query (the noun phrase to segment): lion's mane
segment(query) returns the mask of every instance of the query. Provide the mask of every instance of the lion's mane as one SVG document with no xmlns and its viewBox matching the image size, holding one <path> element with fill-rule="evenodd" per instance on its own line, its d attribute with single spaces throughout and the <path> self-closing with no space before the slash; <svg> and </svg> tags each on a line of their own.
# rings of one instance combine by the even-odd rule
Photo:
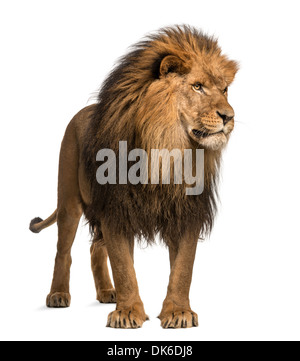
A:
<svg viewBox="0 0 300 361">
<path fill-rule="evenodd" d="M 178 128 L 175 121 L 178 117 L 174 104 L 173 93 L 167 82 L 158 81 L 160 63 L 165 56 L 174 55 L 184 60 L 187 70 L 192 56 L 204 54 L 213 57 L 220 56 L 221 51 L 214 39 L 193 28 L 184 26 L 163 29 L 135 45 L 128 54 L 123 57 L 108 76 L 99 92 L 97 106 L 89 128 L 85 136 L 84 147 L 82 155 L 85 169 L 91 189 L 91 204 L 84 206 L 84 211 L 95 239 L 101 238 L 101 221 L 104 220 L 116 233 L 131 237 L 144 238 L 150 243 L 158 233 L 166 243 L 175 242 L 189 229 L 199 227 L 201 238 L 211 231 L 216 208 L 216 186 L 220 161 L 220 151 L 205 150 L 205 185 L 203 193 L 197 196 L 186 196 L 184 187 L 176 185 L 160 185 L 155 186 L 112 184 L 98 185 L 95 174 L 100 163 L 95 161 L 98 150 L 105 148 L 113 149 L 118 154 L 119 140 L 127 140 L 128 151 L 135 148 L 152 149 L 192 148 L 192 144 L 186 144 L 186 138 L 178 137 Z"/>
</svg>

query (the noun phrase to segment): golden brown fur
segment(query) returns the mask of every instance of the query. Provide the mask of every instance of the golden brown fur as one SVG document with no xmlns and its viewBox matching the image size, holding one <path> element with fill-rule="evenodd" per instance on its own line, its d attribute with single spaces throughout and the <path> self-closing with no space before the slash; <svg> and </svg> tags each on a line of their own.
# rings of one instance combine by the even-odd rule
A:
<svg viewBox="0 0 300 361">
<path fill-rule="evenodd" d="M 106 80 L 100 92 L 97 104 L 85 108 L 76 115 L 68 126 L 61 146 L 58 186 L 58 210 L 45 221 L 34 219 L 29 228 L 36 233 L 57 220 L 59 233 L 56 261 L 51 291 L 47 298 L 47 305 L 51 307 L 65 307 L 70 305 L 69 276 L 71 261 L 70 252 L 80 217 L 83 213 L 89 222 L 94 241 L 91 248 L 92 266 L 97 292 L 97 299 L 101 302 L 117 302 L 117 309 L 108 316 L 108 326 L 126 328 L 140 327 L 147 318 L 139 293 L 133 263 L 133 250 L 134 238 L 144 238 L 150 243 L 158 233 L 170 249 L 171 276 L 167 294 L 160 316 L 163 327 L 190 327 L 198 325 L 197 316 L 189 307 L 189 291 L 196 248 L 198 238 L 211 230 L 216 206 L 216 184 L 221 153 L 233 128 L 234 112 L 227 100 L 227 89 L 233 80 L 237 69 L 236 63 L 227 59 L 222 53 L 215 40 L 190 27 L 184 26 L 164 29 L 135 46 L 133 50 L 122 59 Z M 95 174 L 100 163 L 95 161 L 99 149 L 110 148 L 118 154 L 120 140 L 127 141 L 129 151 L 135 148 L 145 149 L 149 155 L 152 149 L 201 149 L 205 149 L 205 185 L 202 195 L 187 196 L 185 192 L 186 184 L 136 184 L 114 184 L 98 185 Z M 111 263 L 116 291 L 111 283 L 107 267 L 107 255 Z"/>
</svg>

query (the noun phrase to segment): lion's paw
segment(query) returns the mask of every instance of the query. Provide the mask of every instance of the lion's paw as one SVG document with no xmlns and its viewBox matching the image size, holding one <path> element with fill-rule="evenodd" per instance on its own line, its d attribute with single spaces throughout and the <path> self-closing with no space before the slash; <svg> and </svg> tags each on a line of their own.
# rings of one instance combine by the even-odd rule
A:
<svg viewBox="0 0 300 361">
<path fill-rule="evenodd" d="M 104 290 L 99 290 L 97 293 L 97 300 L 101 303 L 116 303 L 116 292 L 114 288 L 110 289 Z"/>
<path fill-rule="evenodd" d="M 169 312 L 168 312 L 159 317 L 161 321 L 161 326 L 164 328 L 184 328 L 197 327 L 198 325 L 198 317 L 196 313 L 192 311 L 186 310 L 181 311 Z"/>
<path fill-rule="evenodd" d="M 68 293 L 60 292 L 56 292 L 54 293 L 50 293 L 47 297 L 46 303 L 47 307 L 56 308 L 65 308 L 70 306 L 71 300 L 71 295 Z"/>
<path fill-rule="evenodd" d="M 118 328 L 140 328 L 146 320 L 149 320 L 149 317 L 143 313 L 137 311 L 132 308 L 129 309 L 119 310 L 118 309 L 112 312 L 108 315 L 107 327 Z"/>
</svg>

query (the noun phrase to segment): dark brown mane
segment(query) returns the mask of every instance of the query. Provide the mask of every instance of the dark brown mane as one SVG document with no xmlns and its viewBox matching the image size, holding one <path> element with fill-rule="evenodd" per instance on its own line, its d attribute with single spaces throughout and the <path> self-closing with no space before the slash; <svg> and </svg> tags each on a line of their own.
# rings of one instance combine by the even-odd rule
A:
<svg viewBox="0 0 300 361">
<path fill-rule="evenodd" d="M 193 28 L 185 26 L 164 29 L 135 45 L 129 53 L 122 58 L 105 81 L 99 93 L 97 107 L 90 126 L 85 137 L 85 143 L 82 155 L 88 180 L 91 186 L 91 195 L 92 203 L 84 206 L 85 215 L 96 238 L 101 236 L 101 218 L 116 231 L 130 237 L 144 238 L 149 242 L 153 241 L 157 232 L 166 243 L 175 242 L 187 229 L 201 227 L 200 237 L 206 236 L 211 230 L 216 209 L 216 185 L 221 151 L 205 151 L 205 183 L 204 192 L 198 196 L 185 196 L 184 188 L 177 185 L 160 185 L 156 187 L 137 185 L 99 185 L 96 180 L 96 172 L 100 162 L 95 162 L 98 150 L 105 148 L 113 149 L 117 155 L 119 141 L 127 140 L 128 150 L 135 148 L 183 148 L 187 145 L 176 139 L 176 129 L 168 128 L 168 136 L 166 136 L 167 125 L 178 116 L 172 106 L 172 89 L 164 88 L 163 84 L 155 89 L 159 94 L 160 102 L 156 101 L 155 96 L 149 96 L 149 89 L 159 77 L 159 69 L 162 59 L 168 55 L 175 55 L 184 61 L 188 68 L 193 58 L 204 53 L 208 56 L 220 56 L 220 49 L 214 39 Z M 197 147 L 192 142 L 189 147 Z"/>
</svg>

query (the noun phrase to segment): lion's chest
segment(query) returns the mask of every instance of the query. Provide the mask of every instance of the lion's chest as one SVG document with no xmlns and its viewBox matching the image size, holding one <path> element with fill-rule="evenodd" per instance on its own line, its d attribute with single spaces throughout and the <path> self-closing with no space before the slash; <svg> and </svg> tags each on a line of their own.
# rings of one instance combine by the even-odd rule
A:
<svg viewBox="0 0 300 361">
<path fill-rule="evenodd" d="M 199 227 L 202 221 L 201 218 L 206 212 L 201 195 L 197 196 L 187 196 L 178 189 L 174 189 L 174 187 L 166 187 L 160 186 L 155 189 L 147 188 L 140 186 L 130 187 L 126 186 L 122 187 L 118 186 L 109 190 L 106 199 L 103 210 L 103 216 L 111 226 L 123 233 L 140 238 L 145 238 L 149 241 L 153 241 L 156 235 L 160 233 L 161 237 L 165 239 L 173 239 L 183 234 L 190 227 Z"/>
</svg>

